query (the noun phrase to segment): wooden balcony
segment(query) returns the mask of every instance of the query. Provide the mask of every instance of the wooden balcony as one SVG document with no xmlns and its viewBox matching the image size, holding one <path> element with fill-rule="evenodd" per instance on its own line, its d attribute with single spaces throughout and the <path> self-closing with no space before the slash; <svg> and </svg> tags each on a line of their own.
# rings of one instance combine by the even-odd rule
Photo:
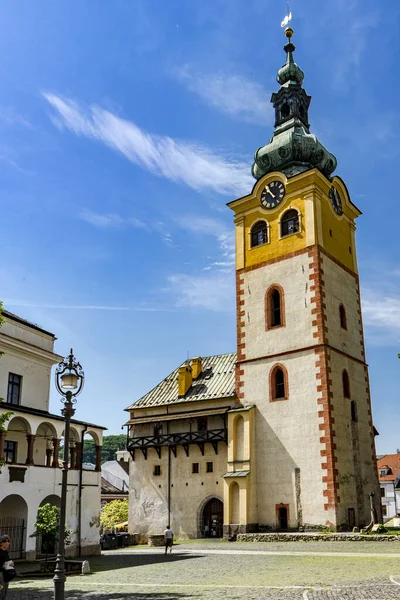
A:
<svg viewBox="0 0 400 600">
<path fill-rule="evenodd" d="M 165 447 L 170 448 L 176 458 L 176 450 L 177 446 L 182 446 L 187 456 L 189 456 L 189 447 L 192 443 L 198 445 L 203 456 L 204 454 L 204 443 L 211 443 L 215 452 L 218 455 L 218 442 L 227 442 L 227 428 L 218 429 L 202 431 L 192 431 L 180 433 L 170 433 L 151 436 L 135 437 L 130 438 L 128 445 L 128 449 L 131 454 L 133 460 L 135 460 L 134 454 L 137 449 L 141 450 L 145 459 L 147 459 L 147 450 L 154 447 L 160 459 L 162 448 Z"/>
</svg>

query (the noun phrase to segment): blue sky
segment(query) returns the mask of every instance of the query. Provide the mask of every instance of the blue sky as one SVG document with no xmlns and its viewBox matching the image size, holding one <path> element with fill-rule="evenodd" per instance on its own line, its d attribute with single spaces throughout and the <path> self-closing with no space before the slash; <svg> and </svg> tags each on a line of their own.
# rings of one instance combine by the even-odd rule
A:
<svg viewBox="0 0 400 600">
<path fill-rule="evenodd" d="M 65 355 L 72 345 L 86 372 L 86 389 L 79 399 L 77 417 L 108 426 L 111 433 L 118 433 L 126 417 L 122 410 L 158 382 L 188 356 L 216 354 L 236 350 L 232 214 L 224 204 L 252 189 L 250 170 L 255 149 L 268 142 L 273 129 L 270 93 L 277 89 L 276 71 L 284 63 L 284 39 L 280 25 L 286 10 L 286 0 L 124 0 L 2 1 L 0 11 L 0 174 L 2 217 L 0 280 L 5 307 L 57 334 L 56 351 Z M 304 87 L 313 97 L 310 113 L 311 128 L 339 161 L 337 172 L 347 183 L 353 200 L 365 214 L 358 220 L 357 240 L 375 424 L 381 434 L 376 440 L 379 454 L 400 448 L 397 420 L 399 395 L 400 309 L 399 234 L 395 225 L 398 209 L 399 117 L 398 44 L 400 7 L 370 0 L 293 1 L 296 59 L 306 74 Z M 58 396 L 53 392 L 52 411 L 59 411 Z"/>
</svg>

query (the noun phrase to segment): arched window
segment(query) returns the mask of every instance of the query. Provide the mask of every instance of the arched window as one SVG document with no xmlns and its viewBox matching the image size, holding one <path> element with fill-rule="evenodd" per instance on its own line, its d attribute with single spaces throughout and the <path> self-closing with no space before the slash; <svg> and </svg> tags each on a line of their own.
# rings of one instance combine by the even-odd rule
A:
<svg viewBox="0 0 400 600">
<path fill-rule="evenodd" d="M 281 305 L 280 294 L 278 290 L 274 289 L 270 297 L 271 307 L 271 327 L 273 327 L 281 325 Z"/>
<path fill-rule="evenodd" d="M 244 459 L 244 420 L 241 415 L 236 419 L 235 426 L 235 431 L 236 435 L 235 440 L 235 451 L 234 460 L 240 461 Z"/>
<path fill-rule="evenodd" d="M 272 401 L 279 400 L 284 400 L 288 399 L 288 387 L 287 372 L 285 368 L 281 365 L 277 365 L 271 370 L 270 377 L 270 397 Z"/>
<path fill-rule="evenodd" d="M 268 241 L 268 229 L 266 221 L 257 221 L 253 226 L 251 230 L 251 248 L 267 243 Z"/>
<path fill-rule="evenodd" d="M 273 284 L 266 293 L 265 302 L 266 330 L 276 327 L 285 326 L 284 303 L 284 292 L 282 288 L 276 284 Z"/>
<path fill-rule="evenodd" d="M 339 308 L 340 324 L 341 328 L 347 330 L 347 324 L 346 311 L 343 305 L 344 304 L 340 304 Z"/>
<path fill-rule="evenodd" d="M 357 406 L 355 401 L 353 399 L 351 402 L 351 419 L 353 422 L 357 422 L 358 420 Z"/>
<path fill-rule="evenodd" d="M 350 385 L 349 376 L 346 370 L 343 370 L 342 377 L 343 390 L 343 394 L 345 398 L 350 398 Z"/>
<path fill-rule="evenodd" d="M 281 237 L 283 237 L 295 233 L 299 231 L 299 214 L 295 209 L 291 209 L 283 214 L 280 224 L 281 230 Z"/>
</svg>

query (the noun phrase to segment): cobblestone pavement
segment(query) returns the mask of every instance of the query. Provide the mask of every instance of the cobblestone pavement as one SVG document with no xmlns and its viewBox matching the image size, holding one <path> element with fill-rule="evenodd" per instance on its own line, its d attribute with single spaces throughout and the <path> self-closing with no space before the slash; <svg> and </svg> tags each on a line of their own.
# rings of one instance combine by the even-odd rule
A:
<svg viewBox="0 0 400 600">
<path fill-rule="evenodd" d="M 230 544 L 214 542 L 210 544 L 183 543 L 175 547 L 171 556 L 165 557 L 162 549 L 134 548 L 105 553 L 102 557 L 94 557 L 90 559 L 92 574 L 84 576 L 69 576 L 66 585 L 66 600 L 283 600 L 400 600 L 400 553 L 391 551 L 377 544 L 368 543 L 368 552 L 347 544 L 341 551 L 334 552 L 326 546 L 327 554 L 323 556 L 322 547 L 317 542 L 314 554 L 308 543 L 297 543 L 293 547 L 271 544 Z M 52 579 L 33 578 L 26 566 L 27 578 L 14 580 L 10 586 L 8 600 L 52 600 Z M 19 570 L 22 574 L 24 567 L 21 563 Z M 351 550 L 351 556 L 342 553 Z"/>
</svg>

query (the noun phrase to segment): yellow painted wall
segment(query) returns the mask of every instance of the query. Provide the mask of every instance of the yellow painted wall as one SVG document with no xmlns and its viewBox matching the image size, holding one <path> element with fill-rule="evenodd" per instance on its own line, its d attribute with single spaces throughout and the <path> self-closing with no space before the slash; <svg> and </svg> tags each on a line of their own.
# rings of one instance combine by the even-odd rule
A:
<svg viewBox="0 0 400 600">
<path fill-rule="evenodd" d="M 355 218 L 362 214 L 351 202 L 346 188 L 340 178 L 334 178 L 333 182 L 340 194 L 343 206 L 343 213 L 340 217 L 334 211 L 329 198 L 329 191 L 332 184 L 318 170 L 314 169 L 288 179 L 281 173 L 270 173 L 256 183 L 252 194 L 228 204 L 235 213 L 236 235 L 236 269 L 241 269 L 279 258 L 304 249 L 317 243 L 344 265 L 353 271 L 357 271 L 356 253 L 354 242 Z M 260 196 L 265 186 L 272 181 L 278 179 L 286 185 L 286 193 L 284 199 L 277 208 L 270 210 L 263 209 L 260 205 Z M 280 239 L 280 219 L 285 212 L 292 208 L 298 210 L 300 221 L 300 231 Z M 268 243 L 251 248 L 251 228 L 259 219 L 268 223 Z"/>
<path fill-rule="evenodd" d="M 231 523 L 243 525 L 257 522 L 256 507 L 256 491 L 253 487 L 252 481 L 255 481 L 255 462 L 252 461 L 254 437 L 254 408 L 241 411 L 237 410 L 228 413 L 228 472 L 249 470 L 251 472 L 245 477 L 230 477 L 225 479 L 224 488 L 224 523 L 227 524 Z M 232 507 L 232 495 L 233 487 L 235 483 L 239 486 L 239 506 Z M 240 517 L 238 522 L 232 522 L 232 514 L 236 515 L 239 513 Z M 237 452 L 239 446 L 244 455 L 241 459 L 237 458 Z M 243 439 L 238 442 L 237 437 L 238 434 L 243 435 Z M 238 427 L 238 422 L 243 423 L 243 426 Z"/>
</svg>

